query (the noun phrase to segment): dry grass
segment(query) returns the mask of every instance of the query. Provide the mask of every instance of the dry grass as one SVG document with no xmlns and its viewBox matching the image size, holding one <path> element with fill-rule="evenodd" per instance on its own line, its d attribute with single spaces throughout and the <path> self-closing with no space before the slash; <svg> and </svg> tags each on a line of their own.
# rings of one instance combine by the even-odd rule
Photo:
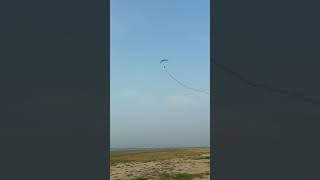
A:
<svg viewBox="0 0 320 180">
<path fill-rule="evenodd" d="M 208 148 L 186 148 L 184 149 L 168 149 L 156 151 L 144 152 L 112 152 L 110 157 L 111 161 L 111 165 L 116 165 L 117 163 L 136 162 L 146 162 L 162 160 L 166 160 L 178 158 L 191 159 L 198 159 L 201 154 L 210 153 L 210 149 Z"/>
<path fill-rule="evenodd" d="M 201 178 L 210 174 L 211 173 L 207 172 L 205 173 L 192 174 L 186 173 L 170 173 L 172 174 L 166 173 L 160 174 L 157 178 L 157 179 L 162 180 L 191 180 L 195 178 Z M 137 178 L 133 179 L 135 180 L 148 180 L 148 178 L 144 177 L 139 177 Z"/>
<path fill-rule="evenodd" d="M 202 178 L 204 176 L 209 175 L 208 171 L 207 173 L 192 174 L 186 173 L 176 173 L 170 174 L 166 173 L 162 174 L 158 177 L 159 179 L 160 180 L 191 180 L 195 178 Z"/>
<path fill-rule="evenodd" d="M 172 149 L 133 151 L 111 152 L 111 173 L 110 180 L 151 180 L 155 179 L 166 180 L 189 180 L 193 179 L 202 180 L 210 180 L 210 148 L 183 148 L 179 149 Z"/>
</svg>

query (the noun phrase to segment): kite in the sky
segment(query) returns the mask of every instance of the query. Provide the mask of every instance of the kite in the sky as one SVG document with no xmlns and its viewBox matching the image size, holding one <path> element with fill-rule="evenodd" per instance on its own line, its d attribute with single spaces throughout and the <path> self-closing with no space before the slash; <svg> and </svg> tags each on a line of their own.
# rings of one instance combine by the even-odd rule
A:
<svg viewBox="0 0 320 180">
<path fill-rule="evenodd" d="M 166 59 L 162 59 L 160 62 L 160 64 L 166 61 L 169 61 Z"/>
<path fill-rule="evenodd" d="M 171 73 L 167 71 L 165 65 L 163 65 L 163 68 L 165 72 L 169 75 L 169 77 L 176 81 L 177 83 L 187 89 L 198 92 L 203 93 L 209 95 L 209 93 L 203 90 L 193 88 L 186 85 L 180 81 L 175 78 Z M 160 64 L 165 63 L 163 62 L 168 62 L 168 59 L 162 59 L 160 62 Z"/>
<path fill-rule="evenodd" d="M 162 59 L 160 62 L 160 64 L 166 61 L 169 61 L 166 59 Z M 165 70 L 165 65 L 163 67 Z"/>
</svg>

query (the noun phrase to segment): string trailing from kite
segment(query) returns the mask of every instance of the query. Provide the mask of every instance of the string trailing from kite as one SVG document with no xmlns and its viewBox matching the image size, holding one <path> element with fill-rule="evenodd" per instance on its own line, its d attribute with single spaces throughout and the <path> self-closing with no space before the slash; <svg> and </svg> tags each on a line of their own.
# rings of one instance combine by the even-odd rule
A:
<svg viewBox="0 0 320 180">
<path fill-rule="evenodd" d="M 237 72 L 225 65 L 218 62 L 214 59 L 211 59 L 211 62 L 218 68 L 236 78 L 248 86 L 256 88 L 259 88 L 271 94 L 280 94 L 285 95 L 292 98 L 296 98 L 309 103 L 316 105 L 320 105 L 320 99 L 318 98 L 306 96 L 305 93 L 292 91 L 286 89 L 282 89 L 271 86 L 268 84 L 256 81 L 254 81 L 251 79 Z"/>
<path fill-rule="evenodd" d="M 202 93 L 208 95 L 209 95 L 209 93 L 203 90 L 190 87 L 186 85 L 180 81 L 176 78 L 168 71 L 167 70 L 164 62 L 168 62 L 168 59 L 162 59 L 160 62 L 160 64 L 164 65 L 163 66 L 163 70 L 167 73 L 169 77 L 175 81 L 180 85 L 185 88 L 196 92 Z"/>
</svg>

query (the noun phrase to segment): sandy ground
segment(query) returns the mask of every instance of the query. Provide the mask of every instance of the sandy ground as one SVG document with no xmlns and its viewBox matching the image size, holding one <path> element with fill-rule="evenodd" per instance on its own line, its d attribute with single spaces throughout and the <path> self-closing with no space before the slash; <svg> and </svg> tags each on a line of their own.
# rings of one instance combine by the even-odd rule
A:
<svg viewBox="0 0 320 180">
<path fill-rule="evenodd" d="M 206 159 L 187 159 L 175 158 L 177 159 L 163 160 L 159 161 L 143 162 L 135 162 L 119 163 L 115 165 L 111 166 L 111 180 L 129 180 L 134 179 L 140 177 L 145 177 L 149 180 L 150 179 L 157 179 L 158 175 L 165 173 L 179 173 L 198 174 L 205 173 L 209 174 L 210 170 L 210 160 Z M 211 175 L 205 175 L 200 178 L 194 178 L 194 180 L 209 180 Z"/>
</svg>

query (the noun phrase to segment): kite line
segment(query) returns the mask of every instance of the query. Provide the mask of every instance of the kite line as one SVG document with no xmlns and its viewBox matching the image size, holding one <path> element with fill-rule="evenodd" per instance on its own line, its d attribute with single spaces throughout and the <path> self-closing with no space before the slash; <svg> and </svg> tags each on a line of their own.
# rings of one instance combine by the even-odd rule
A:
<svg viewBox="0 0 320 180">
<path fill-rule="evenodd" d="M 187 89 L 197 92 L 203 93 L 207 95 L 209 95 L 209 93 L 203 90 L 190 87 L 186 85 L 180 81 L 176 78 L 168 71 L 167 70 L 165 65 L 163 65 L 163 70 L 168 74 L 170 78 L 177 82 L 177 83 Z M 160 62 L 161 65 L 163 62 L 169 61 L 166 59 L 162 59 Z"/>
<path fill-rule="evenodd" d="M 276 88 L 269 85 L 265 83 L 254 81 L 237 72 L 225 65 L 217 62 L 216 61 L 215 59 L 211 59 L 212 63 L 218 68 L 236 78 L 248 86 L 254 87 L 255 88 L 259 88 L 271 94 L 280 94 L 288 96 L 288 97 L 297 98 L 308 103 L 314 104 L 316 105 L 320 105 L 320 99 L 306 96 L 305 93 L 301 92 L 296 92 L 285 89 Z"/>
</svg>

